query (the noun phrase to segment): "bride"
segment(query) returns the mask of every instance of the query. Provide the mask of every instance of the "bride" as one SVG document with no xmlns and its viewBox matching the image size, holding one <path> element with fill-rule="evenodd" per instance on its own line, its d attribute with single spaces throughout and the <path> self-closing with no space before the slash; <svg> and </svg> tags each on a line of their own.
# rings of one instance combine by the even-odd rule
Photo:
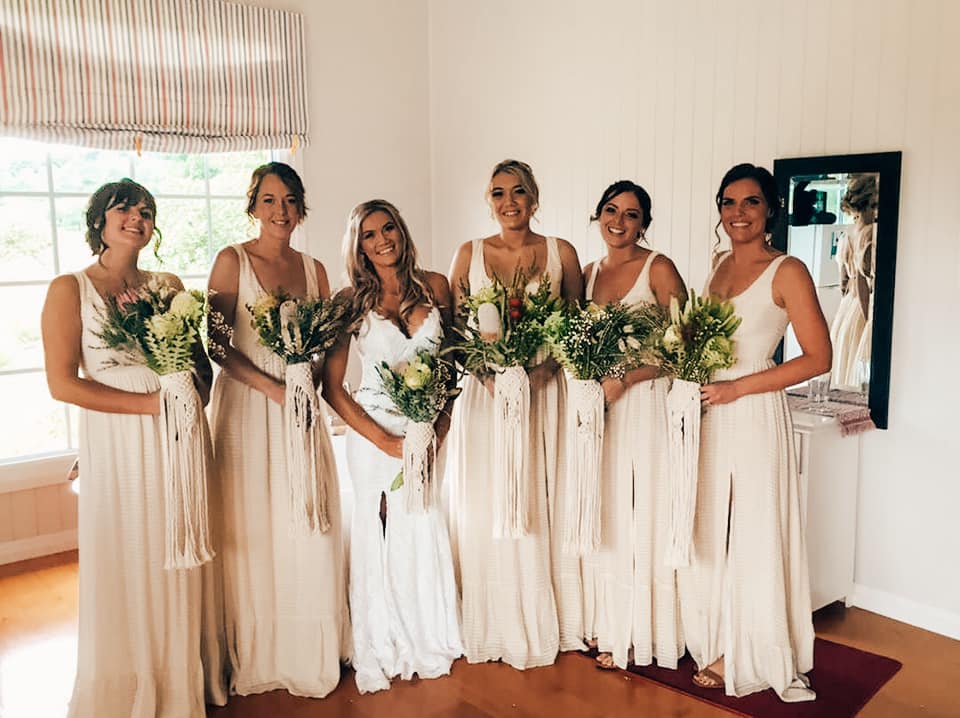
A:
<svg viewBox="0 0 960 718">
<path fill-rule="evenodd" d="M 450 290 L 445 276 L 420 269 L 406 224 L 395 207 L 385 200 L 370 200 L 352 209 L 344 239 L 344 254 L 356 318 L 361 319 L 354 336 L 362 362 L 362 381 L 354 398 L 343 389 L 350 337 L 346 337 L 328 354 L 324 370 L 323 397 L 352 429 L 347 438 L 347 461 L 355 493 L 351 535 L 350 580 L 349 591 L 353 626 L 355 679 L 361 694 L 389 688 L 393 676 L 432 678 L 450 673 L 451 662 L 462 654 L 457 597 L 448 532 L 439 505 L 428 506 L 423 514 L 405 511 L 404 487 L 391 491 L 391 485 L 401 468 L 403 437 L 407 421 L 385 393 L 377 369 L 383 361 L 392 367 L 424 350 L 438 351 L 450 320 Z M 442 412 L 434 426 L 439 444 L 449 429 L 449 413 Z"/>
</svg>

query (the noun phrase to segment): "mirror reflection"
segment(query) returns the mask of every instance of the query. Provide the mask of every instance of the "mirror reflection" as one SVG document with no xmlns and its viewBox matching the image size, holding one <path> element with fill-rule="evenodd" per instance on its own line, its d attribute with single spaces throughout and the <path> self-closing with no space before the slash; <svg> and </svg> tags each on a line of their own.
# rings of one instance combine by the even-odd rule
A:
<svg viewBox="0 0 960 718">
<path fill-rule="evenodd" d="M 878 204 L 880 176 L 878 172 L 793 175 L 789 181 L 787 252 L 803 260 L 811 272 L 825 316 L 829 324 L 834 355 L 831 373 L 821 381 L 831 389 L 852 393 L 846 399 L 865 404 L 869 393 L 878 217 Z M 784 343 L 784 358 L 789 359 L 801 353 L 796 339 L 790 329 Z"/>
</svg>

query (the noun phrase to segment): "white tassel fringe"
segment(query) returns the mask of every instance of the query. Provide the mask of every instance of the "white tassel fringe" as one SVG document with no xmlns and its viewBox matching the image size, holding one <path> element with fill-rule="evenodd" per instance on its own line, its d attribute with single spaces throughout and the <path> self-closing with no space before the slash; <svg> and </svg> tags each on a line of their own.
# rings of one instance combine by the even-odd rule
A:
<svg viewBox="0 0 960 718">
<path fill-rule="evenodd" d="M 564 551 L 576 555 L 586 555 L 598 551 L 601 541 L 601 471 L 605 422 L 604 411 L 604 395 L 600 382 L 593 380 L 580 380 L 567 376 L 567 448 L 569 479 L 565 508 L 566 520 L 562 538 Z"/>
<path fill-rule="evenodd" d="M 436 455 L 436 437 L 433 423 L 418 422 L 408 421 L 403 443 L 403 470 L 406 510 L 410 513 L 422 513 L 434 505 L 436 497 L 435 465 Z"/>
<path fill-rule="evenodd" d="M 193 568 L 211 560 L 215 555 L 210 544 L 207 498 L 208 456 L 202 423 L 205 419 L 201 402 L 189 370 L 160 376 L 160 422 L 164 472 L 165 518 L 165 569 L 184 569 Z"/>
<path fill-rule="evenodd" d="M 325 465 L 322 449 L 322 434 L 325 430 L 324 417 L 313 381 L 311 367 L 309 361 L 287 365 L 285 375 L 285 394 L 284 421 L 287 440 L 287 465 L 290 484 L 290 501 L 294 530 L 299 533 L 322 533 L 327 531 L 330 525 L 324 472 L 330 468 Z"/>
<path fill-rule="evenodd" d="M 701 415 L 700 384 L 675 378 L 667 397 L 668 421 L 668 444 L 670 485 L 668 527 L 668 542 L 665 560 L 668 566 L 678 568 L 689 566 L 692 558 L 694 538 L 694 522 L 697 499 L 698 467 Z"/>
<path fill-rule="evenodd" d="M 493 467 L 493 538 L 518 538 L 527 535 L 528 523 L 529 480 L 527 466 L 530 412 L 530 387 L 527 373 L 523 367 L 514 366 L 506 368 L 495 376 L 493 435 L 494 446 Z"/>
</svg>

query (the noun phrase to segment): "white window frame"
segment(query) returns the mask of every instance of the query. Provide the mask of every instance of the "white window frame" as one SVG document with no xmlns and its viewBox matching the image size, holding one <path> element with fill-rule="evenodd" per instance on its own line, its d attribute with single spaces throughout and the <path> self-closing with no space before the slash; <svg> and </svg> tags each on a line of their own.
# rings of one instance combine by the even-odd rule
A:
<svg viewBox="0 0 960 718">
<path fill-rule="evenodd" d="M 67 480 L 67 475 L 77 456 L 77 447 L 70 447 L 64 450 L 0 459 L 0 493 L 5 493 L 40 488 L 61 483 Z M 51 236 L 54 265 L 54 277 L 61 274 L 59 251 L 57 236 L 56 198 L 89 198 L 89 192 L 57 192 L 53 184 L 53 169 L 50 154 L 46 153 L 47 191 L 24 191 L 8 190 L 0 191 L 0 196 L 31 198 L 48 198 L 50 207 Z M 208 231 L 208 255 L 211 248 L 212 229 L 210 225 L 212 213 L 211 202 L 215 200 L 237 200 L 237 195 L 210 194 L 210 177 L 205 173 L 204 194 L 154 193 L 156 199 L 197 199 L 202 197 L 206 200 Z M 271 161 L 281 161 L 289 163 L 299 172 L 299 157 L 286 150 L 272 150 L 269 155 Z M 22 286 L 48 286 L 53 278 L 46 280 L 0 281 L 0 288 Z M 44 372 L 43 366 L 16 369 L 0 370 L 0 376 L 35 374 Z M 61 404 L 66 417 L 66 427 L 68 442 L 73 434 L 69 405 Z M 185 280 L 204 278 L 208 274 L 179 274 Z M 131 157 L 127 176 L 135 179 L 135 160 Z"/>
</svg>

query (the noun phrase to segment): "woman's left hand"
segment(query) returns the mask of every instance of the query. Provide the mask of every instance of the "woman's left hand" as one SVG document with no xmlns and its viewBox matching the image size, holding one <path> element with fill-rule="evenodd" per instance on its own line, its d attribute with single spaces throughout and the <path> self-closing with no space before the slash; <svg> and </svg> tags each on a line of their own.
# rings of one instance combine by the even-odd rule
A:
<svg viewBox="0 0 960 718">
<path fill-rule="evenodd" d="M 724 381 L 703 385 L 701 388 L 701 403 L 706 406 L 726 404 L 734 401 L 742 396 L 737 381 Z"/>
<path fill-rule="evenodd" d="M 528 378 L 531 392 L 532 392 L 546 385 L 549 380 L 556 374 L 559 368 L 559 364 L 551 358 L 549 358 L 543 362 L 528 370 Z"/>
</svg>

